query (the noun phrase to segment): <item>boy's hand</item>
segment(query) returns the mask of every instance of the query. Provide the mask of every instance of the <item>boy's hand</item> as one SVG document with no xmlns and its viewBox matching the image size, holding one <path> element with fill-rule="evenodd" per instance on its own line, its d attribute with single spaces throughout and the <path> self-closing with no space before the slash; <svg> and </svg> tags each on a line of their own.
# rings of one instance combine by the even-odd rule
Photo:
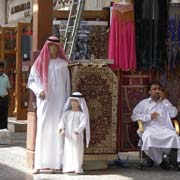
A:
<svg viewBox="0 0 180 180">
<path fill-rule="evenodd" d="M 59 129 L 59 134 L 63 134 L 64 133 L 64 129 Z"/>
<path fill-rule="evenodd" d="M 77 135 L 78 135 L 80 134 L 76 131 L 73 132 Z"/>
</svg>

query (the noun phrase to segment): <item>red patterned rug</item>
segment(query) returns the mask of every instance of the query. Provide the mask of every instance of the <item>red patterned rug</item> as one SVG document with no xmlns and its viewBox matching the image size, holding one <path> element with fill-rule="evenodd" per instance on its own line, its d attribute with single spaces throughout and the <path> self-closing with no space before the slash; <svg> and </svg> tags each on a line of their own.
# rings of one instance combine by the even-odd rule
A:
<svg viewBox="0 0 180 180">
<path fill-rule="evenodd" d="M 111 71 L 109 67 L 104 67 L 100 68 L 96 66 L 83 66 L 79 65 L 77 66 L 72 66 L 70 67 L 72 78 L 72 91 L 79 91 L 84 95 L 89 109 L 90 115 L 91 136 L 91 140 L 90 147 L 86 149 L 86 153 L 94 154 L 103 153 L 117 153 L 117 115 L 118 93 L 118 79 L 116 75 Z"/>
<path fill-rule="evenodd" d="M 132 122 L 131 118 L 130 117 L 132 113 L 132 111 L 136 104 L 148 96 L 147 90 L 147 86 L 152 79 L 152 75 L 149 71 L 147 72 L 132 72 L 134 73 L 128 72 L 123 72 L 121 76 L 120 86 L 119 91 L 119 96 L 121 97 L 119 103 L 119 107 L 118 134 L 118 151 L 122 152 L 123 150 L 124 152 L 131 151 L 135 151 L 139 148 L 137 147 L 138 141 L 138 137 L 136 132 L 137 128 L 138 128 L 137 123 Z"/>
</svg>

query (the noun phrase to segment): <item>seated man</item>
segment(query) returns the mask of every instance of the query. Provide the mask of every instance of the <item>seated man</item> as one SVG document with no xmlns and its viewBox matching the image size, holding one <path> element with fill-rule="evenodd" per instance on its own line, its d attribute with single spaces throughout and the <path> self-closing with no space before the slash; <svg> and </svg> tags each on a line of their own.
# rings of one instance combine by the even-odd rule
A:
<svg viewBox="0 0 180 180">
<path fill-rule="evenodd" d="M 143 146 L 142 144 L 142 149 L 147 155 L 150 159 L 159 164 L 162 168 L 167 170 L 171 168 L 170 167 L 168 163 L 163 159 L 163 155 L 169 153 L 172 147 L 173 148 L 177 149 L 178 154 L 177 155 L 177 159 L 178 165 L 177 169 L 180 170 L 180 141 L 178 136 L 176 133 L 172 123 L 171 118 L 174 118 L 177 114 L 177 109 L 166 99 L 161 86 L 159 82 L 154 82 L 150 83 L 148 88 L 148 92 L 150 95 L 150 97 L 143 100 L 139 103 L 136 106 L 133 110 L 133 113 L 131 117 L 132 120 L 135 121 L 141 120 L 143 122 L 144 128 L 144 132 L 142 136 Z"/>
</svg>

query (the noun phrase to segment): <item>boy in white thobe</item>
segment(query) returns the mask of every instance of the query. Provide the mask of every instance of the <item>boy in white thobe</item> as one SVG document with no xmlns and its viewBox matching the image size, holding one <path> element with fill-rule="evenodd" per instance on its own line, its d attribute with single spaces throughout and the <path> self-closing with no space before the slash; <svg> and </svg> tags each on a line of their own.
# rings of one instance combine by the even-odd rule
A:
<svg viewBox="0 0 180 180">
<path fill-rule="evenodd" d="M 178 150 L 177 162 L 180 162 L 180 141 L 178 136 L 176 133 L 174 128 L 172 124 L 171 118 L 174 118 L 177 114 L 177 109 L 165 98 L 164 94 L 161 89 L 161 85 L 157 82 L 154 82 L 149 85 L 148 93 L 149 91 L 150 97 L 148 98 L 143 100 L 139 103 L 136 106 L 133 111 L 133 113 L 131 117 L 133 121 L 137 121 L 140 120 L 143 122 L 144 128 L 144 132 L 142 136 L 143 145 L 142 146 L 142 150 L 149 156 L 151 160 L 160 164 L 162 168 L 168 170 L 170 167 L 168 163 L 163 159 L 163 155 L 169 153 L 171 148 L 174 148 Z"/>
<path fill-rule="evenodd" d="M 77 92 L 73 93 L 71 97 L 69 97 L 66 103 L 64 108 L 64 112 L 62 115 L 61 120 L 58 127 L 59 129 L 59 133 L 65 135 L 64 149 L 63 160 L 63 172 L 68 172 L 83 173 L 82 164 L 83 166 L 84 148 L 84 129 L 86 129 L 86 146 L 88 147 L 90 139 L 90 138 L 89 115 L 86 103 L 81 93 Z"/>
</svg>

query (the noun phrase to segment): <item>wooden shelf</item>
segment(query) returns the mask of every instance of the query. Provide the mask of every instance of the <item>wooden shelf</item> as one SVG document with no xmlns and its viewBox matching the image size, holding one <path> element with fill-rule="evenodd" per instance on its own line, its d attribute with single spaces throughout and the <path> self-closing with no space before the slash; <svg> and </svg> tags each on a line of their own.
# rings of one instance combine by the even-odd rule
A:
<svg viewBox="0 0 180 180">
<path fill-rule="evenodd" d="M 27 119 L 27 112 L 28 101 L 27 97 L 24 104 L 24 97 L 28 95 L 28 91 L 26 87 L 28 74 L 30 72 L 24 72 L 22 69 L 23 65 L 22 48 L 22 37 L 25 36 L 31 36 L 32 34 L 31 27 L 30 23 L 18 23 L 17 27 L 1 27 L 0 40 L 0 58 L 6 61 L 6 73 L 8 76 L 10 81 L 11 87 L 9 94 L 10 99 L 9 104 L 10 104 L 9 109 L 9 116 L 15 116 L 17 120 L 22 120 Z"/>
<path fill-rule="evenodd" d="M 0 59 L 5 60 L 6 66 L 6 73 L 8 76 L 10 81 L 11 87 L 10 91 L 9 92 L 9 110 L 8 115 L 10 116 L 14 116 L 15 100 L 14 96 L 15 88 L 15 80 L 14 75 L 15 77 L 16 59 L 16 51 L 13 49 L 11 48 L 15 48 L 16 34 L 16 28 L 14 27 L 1 27 L 0 40 Z M 6 49 L 8 46 L 9 50 Z"/>
<path fill-rule="evenodd" d="M 104 9 L 101 11 L 95 11 L 93 10 L 83 11 L 82 15 L 82 19 L 89 20 L 94 20 L 96 19 L 101 20 L 105 20 L 105 21 L 109 20 L 109 9 Z M 62 11 L 58 10 L 54 10 L 53 12 L 53 16 L 58 18 L 61 19 L 68 19 L 69 13 L 69 11 L 61 10 Z"/>
<path fill-rule="evenodd" d="M 4 50 L 4 54 L 16 54 L 16 50 Z"/>
</svg>

